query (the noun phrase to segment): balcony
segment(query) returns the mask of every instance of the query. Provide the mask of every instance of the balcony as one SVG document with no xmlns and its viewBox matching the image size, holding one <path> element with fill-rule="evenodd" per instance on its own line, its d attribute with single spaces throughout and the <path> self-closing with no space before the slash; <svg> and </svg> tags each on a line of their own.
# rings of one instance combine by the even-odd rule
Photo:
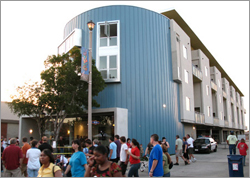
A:
<svg viewBox="0 0 250 178">
<path fill-rule="evenodd" d="M 235 122 L 232 122 L 232 128 L 236 127 L 235 126 Z"/>
<path fill-rule="evenodd" d="M 225 127 L 229 127 L 229 122 L 226 120 L 224 120 L 224 123 Z"/>
<path fill-rule="evenodd" d="M 212 80 L 211 83 L 211 89 L 217 92 L 217 86 Z"/>
<path fill-rule="evenodd" d="M 234 100 L 231 96 L 231 103 L 234 103 Z"/>
<path fill-rule="evenodd" d="M 227 95 L 225 91 L 222 91 L 224 99 L 225 98 L 227 98 Z"/>
<path fill-rule="evenodd" d="M 205 124 L 205 115 L 201 113 L 197 112 L 195 112 L 195 122 L 201 124 Z"/>
<path fill-rule="evenodd" d="M 213 124 L 219 126 L 219 118 L 215 117 L 213 119 Z"/>
<path fill-rule="evenodd" d="M 203 78 L 202 73 L 202 71 L 195 66 L 194 65 L 192 66 L 193 70 L 193 81 L 194 83 L 199 82 L 201 82 Z"/>
<path fill-rule="evenodd" d="M 247 126 L 244 126 L 244 130 L 247 130 Z"/>
</svg>

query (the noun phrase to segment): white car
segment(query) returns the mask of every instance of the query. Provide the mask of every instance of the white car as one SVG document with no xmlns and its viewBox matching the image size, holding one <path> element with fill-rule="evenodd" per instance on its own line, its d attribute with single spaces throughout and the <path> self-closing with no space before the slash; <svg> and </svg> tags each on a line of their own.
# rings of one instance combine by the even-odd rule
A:
<svg viewBox="0 0 250 178">
<path fill-rule="evenodd" d="M 194 151 L 197 152 L 207 152 L 209 153 L 213 151 L 216 152 L 217 150 L 217 143 L 213 138 L 205 137 L 199 137 L 201 138 L 197 138 L 194 142 Z"/>
</svg>

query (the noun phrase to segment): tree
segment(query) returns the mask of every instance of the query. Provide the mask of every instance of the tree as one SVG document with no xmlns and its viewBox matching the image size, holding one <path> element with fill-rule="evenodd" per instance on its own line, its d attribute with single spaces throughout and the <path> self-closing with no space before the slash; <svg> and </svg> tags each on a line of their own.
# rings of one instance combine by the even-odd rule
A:
<svg viewBox="0 0 250 178">
<path fill-rule="evenodd" d="M 46 106 L 43 100 L 44 88 L 42 85 L 37 82 L 30 84 L 24 83 L 26 84 L 20 87 L 17 87 L 18 96 L 16 95 L 11 96 L 12 100 L 12 102 L 8 103 L 9 108 L 10 108 L 13 113 L 18 115 L 18 117 L 23 116 L 21 115 L 26 115 L 33 118 L 37 121 L 39 134 L 41 139 L 44 133 L 45 129 L 45 123 L 48 118 L 44 117 L 41 117 L 45 111 Z"/>
<path fill-rule="evenodd" d="M 75 47 L 66 54 L 49 56 L 44 62 L 46 69 L 41 73 L 42 85 L 44 86 L 45 92 L 42 96 L 43 97 L 42 101 L 45 101 L 46 109 L 48 115 L 53 122 L 54 126 L 54 138 L 57 142 L 59 132 L 62 126 L 64 119 L 69 115 L 81 115 L 85 113 L 83 109 L 87 109 L 88 105 L 88 83 L 80 80 L 81 70 L 81 54 L 79 48 Z M 103 90 L 106 86 L 101 74 L 97 69 L 93 59 L 92 76 L 93 80 L 92 81 L 93 86 L 92 89 L 92 97 L 97 96 L 99 92 Z M 92 101 L 92 106 L 96 107 L 100 106 L 94 98 Z"/>
</svg>

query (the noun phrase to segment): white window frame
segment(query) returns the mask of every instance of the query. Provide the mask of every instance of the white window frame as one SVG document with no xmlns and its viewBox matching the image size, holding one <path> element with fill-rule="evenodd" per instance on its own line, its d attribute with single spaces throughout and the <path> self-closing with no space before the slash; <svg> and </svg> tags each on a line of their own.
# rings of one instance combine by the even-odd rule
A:
<svg viewBox="0 0 250 178">
<path fill-rule="evenodd" d="M 186 59 L 188 59 L 188 51 L 186 46 L 184 44 L 183 47 L 183 57 Z"/>
<path fill-rule="evenodd" d="M 105 25 L 105 21 L 99 22 L 97 22 L 97 26 L 96 41 L 96 66 L 99 71 L 100 60 L 99 62 L 100 56 L 112 56 L 116 55 L 117 57 L 117 78 L 115 79 L 109 79 L 109 75 L 107 79 L 104 79 L 106 83 L 115 82 L 119 82 L 121 81 L 120 76 L 121 71 L 120 66 L 120 20 L 114 20 L 112 21 L 108 21 L 109 24 L 117 24 L 117 46 L 106 46 L 100 47 L 100 25 Z M 109 74 L 108 70 L 107 72 L 107 75 Z M 107 67 L 109 67 L 108 65 Z"/>
<path fill-rule="evenodd" d="M 191 110 L 191 102 L 189 97 L 186 97 L 186 110 L 189 111 Z M 188 106 L 189 104 L 189 108 Z"/>
<path fill-rule="evenodd" d="M 185 77 L 184 75 L 185 81 L 187 83 L 189 83 L 189 72 L 188 71 L 184 69 L 184 73 Z"/>
</svg>

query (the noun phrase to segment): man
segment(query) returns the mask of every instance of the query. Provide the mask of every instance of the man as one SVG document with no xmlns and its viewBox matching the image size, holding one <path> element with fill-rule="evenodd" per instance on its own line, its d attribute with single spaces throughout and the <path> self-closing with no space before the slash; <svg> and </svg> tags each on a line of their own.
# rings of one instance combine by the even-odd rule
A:
<svg viewBox="0 0 250 178">
<path fill-rule="evenodd" d="M 41 153 L 44 149 L 49 149 L 53 154 L 53 147 L 52 149 L 51 144 L 50 146 L 47 142 L 47 138 L 45 135 L 42 139 L 42 144 L 37 148 L 40 149 Z"/>
<path fill-rule="evenodd" d="M 181 157 L 184 161 L 186 166 L 188 163 L 184 157 L 183 158 L 182 151 L 182 147 L 183 143 L 181 139 L 180 140 L 179 135 L 176 135 L 175 149 L 176 155 L 176 163 L 173 165 L 179 165 L 178 161 L 178 157 Z"/>
<path fill-rule="evenodd" d="M 196 159 L 193 154 L 194 153 L 193 146 L 193 141 L 194 143 L 193 137 L 192 139 L 188 133 L 186 137 L 187 137 L 188 148 L 189 160 L 190 158 L 189 162 L 191 163 L 192 162 L 191 160 L 192 156 L 194 160 L 193 161 L 194 163 L 196 160 Z"/>
<path fill-rule="evenodd" d="M 94 145 L 93 147 L 91 140 L 89 139 L 88 138 L 85 142 L 85 146 L 88 147 L 88 153 L 85 154 L 85 155 L 90 157 L 93 156 L 94 152 L 93 154 L 95 147 Z"/>
<path fill-rule="evenodd" d="M 61 147 L 64 147 L 64 143 L 63 138 L 61 135 L 58 141 L 58 145 L 60 148 L 60 153 L 63 153 L 64 152 L 64 148 Z"/>
<path fill-rule="evenodd" d="M 117 162 L 117 146 L 114 142 L 114 138 L 112 137 L 111 136 L 109 140 L 110 144 L 109 147 L 110 151 L 109 158 L 110 161 L 118 163 Z"/>
<path fill-rule="evenodd" d="M 117 146 L 117 164 L 120 159 L 120 154 L 121 144 L 119 140 L 119 135 L 115 135 L 114 140 L 114 141 Z"/>
<path fill-rule="evenodd" d="M 152 148 L 153 150 L 153 145 L 149 142 L 145 151 L 145 155 L 143 156 L 147 156 L 147 154 L 150 155 Z"/>
<path fill-rule="evenodd" d="M 12 138 L 10 141 L 10 146 L 6 148 L 3 152 L 2 158 L 3 164 L 4 165 L 6 169 L 4 171 L 4 177 L 21 177 L 21 165 L 23 161 L 23 154 L 21 149 L 17 146 L 16 145 L 16 138 Z"/>
<path fill-rule="evenodd" d="M 230 131 L 230 134 L 227 138 L 227 143 L 229 146 L 229 154 L 232 155 L 232 151 L 235 156 L 236 152 L 236 145 L 238 144 L 238 140 L 234 134 L 234 131 Z"/>
<path fill-rule="evenodd" d="M 23 145 L 22 150 L 21 148 L 23 155 L 23 161 L 21 165 L 21 175 L 25 175 L 23 176 L 28 177 L 27 170 L 28 157 L 27 159 L 26 156 L 27 150 L 31 148 L 31 147 L 27 141 L 29 140 L 25 137 L 23 137 L 22 141 Z"/>
<path fill-rule="evenodd" d="M 99 143 L 99 140 L 95 139 L 93 141 L 93 145 L 94 147 L 98 147 Z"/>
<path fill-rule="evenodd" d="M 150 143 L 154 146 L 150 154 L 149 161 L 149 167 L 148 169 L 150 178 L 151 177 L 162 177 L 164 173 L 163 168 L 163 152 L 161 146 L 160 146 L 158 141 L 159 137 L 157 134 L 153 134 L 150 139 Z"/>
<path fill-rule="evenodd" d="M 122 170 L 122 174 L 124 178 L 125 176 L 125 175 L 127 167 L 128 162 L 129 158 L 128 160 L 129 155 L 127 154 L 128 148 L 127 144 L 126 143 L 126 139 L 123 135 L 122 137 L 120 137 L 121 148 L 120 153 L 120 166 Z"/>
</svg>

